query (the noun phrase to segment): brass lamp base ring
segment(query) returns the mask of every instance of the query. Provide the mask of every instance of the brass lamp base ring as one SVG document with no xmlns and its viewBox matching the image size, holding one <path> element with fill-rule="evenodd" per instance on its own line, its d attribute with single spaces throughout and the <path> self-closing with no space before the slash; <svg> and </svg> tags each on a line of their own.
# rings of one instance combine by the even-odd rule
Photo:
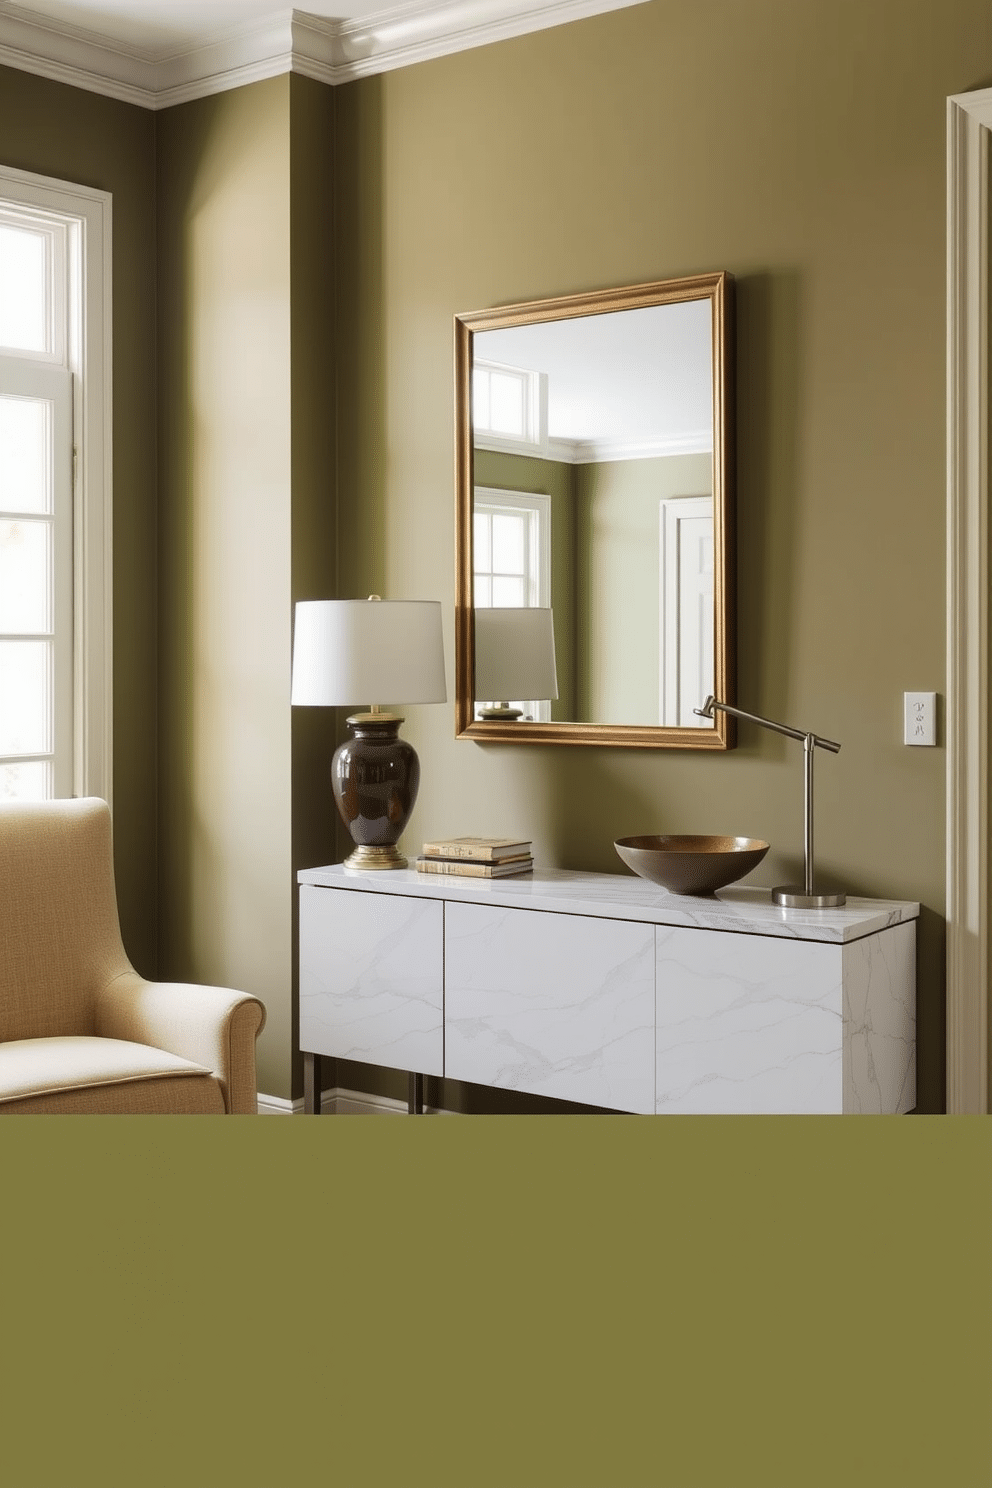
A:
<svg viewBox="0 0 992 1488">
<path fill-rule="evenodd" d="M 384 845 L 359 845 L 344 861 L 343 866 L 347 871 L 362 873 L 370 871 L 400 869 L 408 867 L 408 860 L 394 844 Z"/>
<path fill-rule="evenodd" d="M 781 886 L 772 889 L 772 899 L 775 904 L 785 908 L 818 909 L 844 906 L 846 902 L 845 892 L 825 893 L 807 893 L 803 886 Z"/>
</svg>

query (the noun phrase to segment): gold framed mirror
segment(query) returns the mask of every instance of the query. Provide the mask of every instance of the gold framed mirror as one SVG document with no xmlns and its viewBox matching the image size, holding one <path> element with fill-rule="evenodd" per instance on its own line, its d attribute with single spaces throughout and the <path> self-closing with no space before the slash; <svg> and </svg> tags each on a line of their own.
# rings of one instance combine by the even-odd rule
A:
<svg viewBox="0 0 992 1488">
<path fill-rule="evenodd" d="M 482 741 L 726 750 L 735 743 L 733 718 L 723 712 L 710 721 L 694 714 L 709 694 L 734 702 L 735 643 L 733 279 L 721 272 L 496 308 L 455 316 L 456 437 L 456 735 Z"/>
</svg>

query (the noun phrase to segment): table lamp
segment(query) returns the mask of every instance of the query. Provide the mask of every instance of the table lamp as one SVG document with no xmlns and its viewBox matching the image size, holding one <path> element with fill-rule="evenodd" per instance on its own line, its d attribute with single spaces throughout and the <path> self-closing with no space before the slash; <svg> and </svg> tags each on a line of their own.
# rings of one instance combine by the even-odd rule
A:
<svg viewBox="0 0 992 1488">
<path fill-rule="evenodd" d="M 487 700 L 487 705 L 479 709 L 479 717 L 487 721 L 518 720 L 523 710 L 509 706 L 509 699 L 544 700 L 558 698 L 552 609 L 538 607 L 498 607 L 475 609 L 475 693 L 477 699 Z"/>
<path fill-rule="evenodd" d="M 446 701 L 445 675 L 440 601 L 384 601 L 375 595 L 366 600 L 300 601 L 296 606 L 291 702 L 298 706 L 345 706 L 369 702 L 369 711 L 356 712 L 346 719 L 353 736 L 337 747 L 332 760 L 332 788 L 338 811 L 356 846 L 343 865 L 351 871 L 403 868 L 408 862 L 396 846 L 413 810 L 419 788 L 420 764 L 414 748 L 397 734 L 404 717 L 381 709 L 384 701 L 418 703 Z"/>
</svg>

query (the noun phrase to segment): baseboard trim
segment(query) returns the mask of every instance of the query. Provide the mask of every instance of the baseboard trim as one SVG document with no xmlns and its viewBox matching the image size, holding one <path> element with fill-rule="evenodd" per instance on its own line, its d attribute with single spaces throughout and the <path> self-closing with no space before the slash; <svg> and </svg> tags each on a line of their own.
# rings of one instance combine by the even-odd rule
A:
<svg viewBox="0 0 992 1488">
<path fill-rule="evenodd" d="M 322 1093 L 321 1115 L 365 1115 L 376 1116 L 408 1115 L 408 1107 L 405 1101 L 339 1087 L 334 1087 Z M 292 1100 L 259 1093 L 257 1107 L 259 1115 L 303 1115 L 303 1099 Z M 442 1115 L 455 1114 L 431 1107 L 425 1107 L 425 1115 Z"/>
</svg>

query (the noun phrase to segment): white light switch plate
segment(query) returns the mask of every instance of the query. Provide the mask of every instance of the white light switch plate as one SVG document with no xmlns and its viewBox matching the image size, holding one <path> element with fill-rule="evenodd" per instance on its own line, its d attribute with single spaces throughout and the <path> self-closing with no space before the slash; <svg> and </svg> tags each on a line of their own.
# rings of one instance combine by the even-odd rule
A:
<svg viewBox="0 0 992 1488">
<path fill-rule="evenodd" d="M 904 741 L 905 745 L 932 746 L 936 745 L 936 692 L 905 692 L 904 697 Z"/>
</svg>

